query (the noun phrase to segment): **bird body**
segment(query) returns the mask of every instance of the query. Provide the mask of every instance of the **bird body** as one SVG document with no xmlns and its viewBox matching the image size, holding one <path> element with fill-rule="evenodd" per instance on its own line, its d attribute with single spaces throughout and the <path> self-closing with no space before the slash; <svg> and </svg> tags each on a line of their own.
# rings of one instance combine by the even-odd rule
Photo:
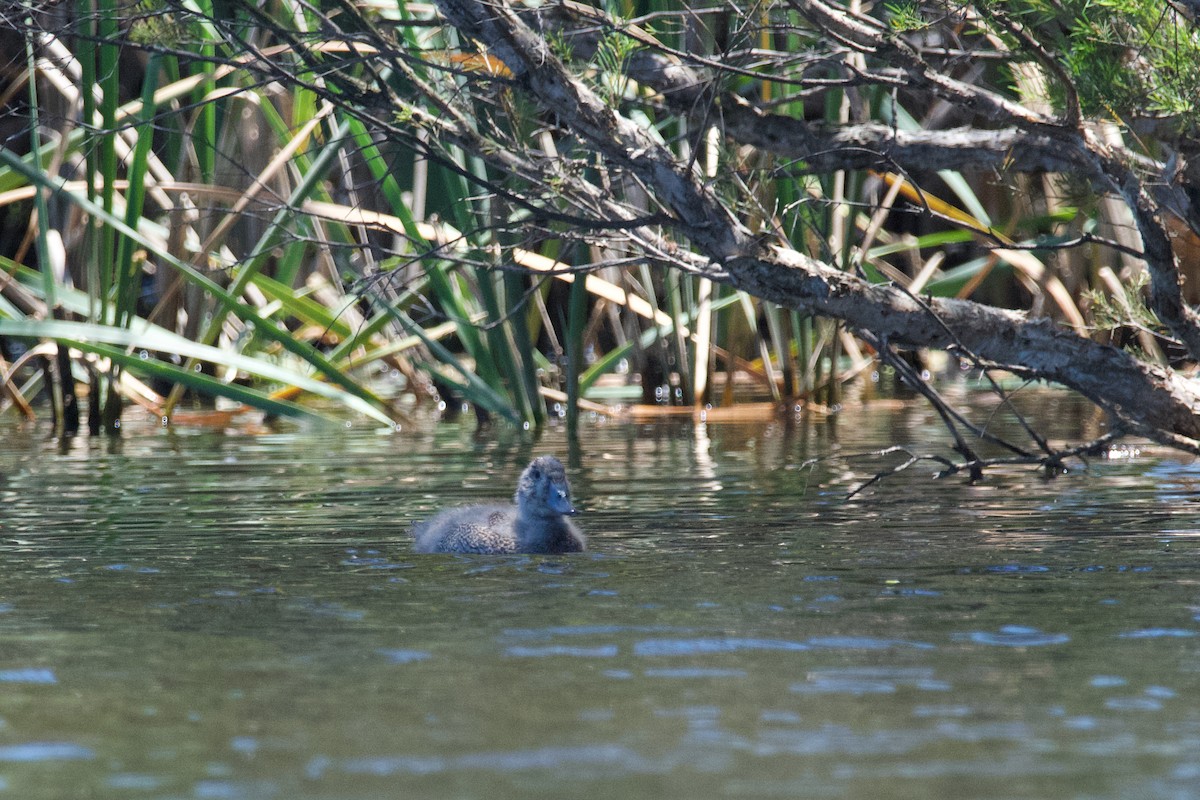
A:
<svg viewBox="0 0 1200 800">
<path fill-rule="evenodd" d="M 570 489 L 562 463 L 552 456 L 544 456 L 533 460 L 521 475 L 512 505 L 476 505 L 447 509 L 414 527 L 414 551 L 425 553 L 448 552 L 473 553 L 557 553 L 580 552 L 587 548 L 584 536 L 566 516 L 576 514 L 570 500 Z"/>
</svg>

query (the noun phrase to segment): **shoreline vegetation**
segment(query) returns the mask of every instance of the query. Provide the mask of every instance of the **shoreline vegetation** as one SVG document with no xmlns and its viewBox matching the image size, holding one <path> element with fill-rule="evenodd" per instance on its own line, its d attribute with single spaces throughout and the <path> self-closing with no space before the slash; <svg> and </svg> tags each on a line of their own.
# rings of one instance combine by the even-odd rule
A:
<svg viewBox="0 0 1200 800">
<path fill-rule="evenodd" d="M 35 398 L 49 396 L 59 430 L 114 431 L 131 405 L 168 420 L 184 410 L 203 415 L 211 398 L 276 417 L 363 418 L 394 426 L 414 404 L 469 405 L 479 417 L 535 428 L 561 414 L 573 430 L 579 413 L 754 418 L 784 410 L 838 408 L 846 380 L 923 394 L 950 427 L 988 439 L 938 393 L 932 373 L 968 371 L 994 383 L 1003 413 L 1012 413 L 999 376 L 1056 381 L 1082 392 L 1113 418 L 1112 434 L 1075 447 L 1081 453 L 1133 432 L 1188 450 L 1187 425 L 1165 428 L 1069 369 L 978 356 L 956 312 L 983 308 L 978 326 L 1011 325 L 997 336 L 1069 334 L 1085 354 L 1114 350 L 1147 382 L 1188 352 L 1187 319 L 1171 312 L 1138 209 L 1080 173 L 1075 157 L 1036 137 L 1066 119 L 1089 118 L 1140 171 L 1171 157 L 1181 186 L 1195 121 L 1170 104 L 1197 77 L 1180 65 L 1176 84 L 1143 96 L 1177 127 L 1157 139 L 1108 119 L 1097 99 L 1123 78 L 1081 61 L 1088 24 L 1128 38 L 1105 9 L 1058 17 L 1028 1 L 971 13 L 936 3 L 836 6 L 813 0 L 763 6 L 759 13 L 650 0 L 598 9 L 567 2 L 544 8 L 517 3 L 486 19 L 466 0 L 435 4 L 350 0 L 331 4 L 83 0 L 56 4 L 12 4 L 0 19 L 0 234 L 0 413 L 36 416 Z M 931 371 L 911 326 L 894 332 L 857 323 L 868 300 L 882 321 L 901 312 L 947 325 L 924 335 L 952 358 Z M 531 32 L 562 74 L 521 66 L 524 54 L 499 42 Z M 1030 428 L 1031 446 L 989 441 L 1017 457 L 1061 461 Z M 726 234 L 693 218 L 671 186 L 718 217 L 736 217 Z M 1171 11 L 1179 57 L 1200 49 L 1194 23 Z M 1170 219 L 1177 250 L 1200 247 L 1187 213 Z M 802 155 L 771 143 L 787 127 L 817 143 Z M 953 106 L 937 73 L 955 74 L 953 91 L 994 108 Z M 885 42 L 910 63 L 901 82 L 875 45 Z M 644 143 L 621 157 L 602 140 L 605 130 Z M 863 293 L 858 309 L 838 310 L 835 293 Z M 777 300 L 779 274 L 795 284 L 795 303 Z M 1035 121 L 1006 129 L 1000 111 Z M 703 72 L 704 96 L 681 82 Z M 1167 59 L 1152 38 L 1142 57 Z M 959 75 L 950 46 L 974 73 Z M 959 455 L 980 461 L 960 437 Z M 922 82 L 943 90 L 932 104 Z M 991 128 L 966 128 L 991 114 Z"/>
<path fill-rule="evenodd" d="M 168 5 L 109 2 L 88 13 L 31 12 L 5 33 L 12 69 L 5 115 L 10 126 L 38 126 L 9 137 L 0 153 L 0 215 L 19 246 L 0 255 L 0 339 L 5 340 L 3 411 L 34 417 L 32 398 L 49 390 L 59 426 L 78 427 L 78 402 L 93 429 L 113 429 L 127 405 L 170 418 L 185 387 L 201 397 L 221 397 L 276 416 L 321 415 L 298 399 L 309 393 L 386 424 L 402 414 L 378 392 L 378 375 L 402 375 L 406 393 L 420 402 L 468 402 L 482 414 L 535 425 L 569 402 L 596 414 L 627 414 L 604 400 L 615 392 L 641 416 L 686 405 L 699 415 L 737 406 L 756 416 L 805 398 L 836 399 L 839 380 L 850 379 L 872 364 L 834 323 L 798 316 L 747 295 L 669 275 L 652 266 L 584 268 L 516 247 L 507 266 L 492 256 L 494 236 L 486 230 L 464 235 L 441 219 L 471 219 L 472 188 L 447 167 L 373 137 L 356 118 L 325 105 L 302 87 L 264 86 L 199 15 L 170 42 L 161 40 L 177 17 Z M 567 351 L 588 355 L 568 388 Z M 81 88 L 103 65 L 105 77 L 91 94 Z M 432 20 L 432 8 L 410 3 L 408 13 Z M 281 57 L 286 46 L 265 46 L 260 57 Z M 156 44 L 190 50 L 169 55 L 154 52 Z M 732 367 L 737 380 L 726 380 L 722 364 Z M 831 377 L 831 359 L 844 363 Z"/>
<path fill-rule="evenodd" d="M 544 420 L 543 406 L 511 389 L 540 382 L 551 403 L 565 401 L 561 377 L 543 353 L 503 348 L 515 327 L 537 328 L 549 315 L 547 281 L 521 318 L 493 313 L 478 300 L 496 289 L 487 269 L 439 273 L 402 299 L 371 297 L 383 306 L 363 313 L 357 291 L 388 283 L 402 262 L 420 259 L 420 250 L 472 249 L 473 242 L 448 226 L 413 220 L 411 207 L 418 193 L 431 206 L 449 210 L 468 201 L 413 152 L 392 155 L 415 163 L 398 205 L 402 217 L 329 200 L 358 177 L 353 170 L 385 170 L 384 157 L 355 119 L 336 120 L 301 89 L 242 88 L 255 78 L 232 65 L 192 64 L 191 75 L 160 83 L 187 70 L 180 57 L 147 56 L 125 38 L 156 22 L 116 3 L 74 20 L 66 30 L 26 30 L 26 48 L 37 81 L 19 74 L 10 89 L 28 83 L 32 103 L 25 110 L 43 156 L 0 150 L 0 206 L 9 230 L 27 227 L 16 251 L 1 256 L 0 337 L 43 342 L 19 352 L 5 364 L 5 406 L 33 416 L 30 398 L 51 382 L 57 419 L 71 427 L 62 397 L 74 394 L 74 384 L 110 430 L 126 403 L 169 417 L 179 392 L 156 392 L 152 384 L 186 386 L 205 396 L 225 397 L 271 414 L 304 415 L 312 412 L 291 399 L 307 391 L 384 422 L 395 415 L 370 388 L 371 371 L 399 371 L 410 380 L 414 397 L 426 398 L 435 393 L 421 369 L 453 395 L 513 422 Z M 676 319 L 644 298 L 594 275 L 585 278 L 594 316 L 614 308 L 639 337 L 619 348 L 624 359 L 668 341 Z M 267 166 L 233 160 L 247 138 L 274 136 L 279 153 Z M 100 86 L 100 108 L 80 88 L 88 73 L 78 61 L 87 56 L 111 66 Z M 538 253 L 521 254 L 518 265 L 571 282 L 570 269 Z M 364 257 L 355 264 L 353 249 L 373 234 L 395 237 L 394 247 L 374 246 L 388 263 Z M 83 107 L 111 125 L 111 130 L 53 116 L 55 107 Z M 462 328 L 473 328 L 467 353 L 440 345 Z M 441 308 L 420 309 L 441 322 L 432 326 L 408 319 L 407 309 L 428 302 Z M 582 378 L 585 386 L 613 368 L 629 369 L 609 352 L 610 362 Z M 488 347 L 499 337 L 482 342 L 478 330 L 498 327 L 503 355 Z M 249 377 L 285 386 L 271 392 L 246 385 Z M 358 162 L 338 176 L 330 162 L 355 158 Z M 256 242 L 246 230 L 276 216 Z M 222 170 L 237 172 L 238 191 L 221 182 Z M 45 257 L 51 269 L 36 270 L 20 263 Z M 342 382 L 312 380 L 324 366 Z M 160 323 L 173 314 L 184 321 L 172 331 Z M 91 180 L 62 180 L 61 172 L 90 174 Z M 195 43 L 197 57 L 213 49 L 204 37 Z M 40 229 L 37 209 L 58 224 Z M 183 180 L 166 168 L 173 151 Z M 238 107 L 249 105 L 260 112 L 248 120 Z M 37 53 L 57 53 L 59 61 L 43 63 Z M 80 260 L 109 261 L 80 270 Z M 139 81 L 140 99 L 124 100 Z M 195 317 L 209 318 L 200 337 Z M 390 174 L 383 179 L 393 193 L 398 187 Z"/>
</svg>

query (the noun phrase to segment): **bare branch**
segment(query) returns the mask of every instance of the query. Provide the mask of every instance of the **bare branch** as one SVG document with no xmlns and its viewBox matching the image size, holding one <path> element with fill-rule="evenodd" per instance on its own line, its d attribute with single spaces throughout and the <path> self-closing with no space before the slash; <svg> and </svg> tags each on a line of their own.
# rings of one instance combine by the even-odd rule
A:
<svg viewBox="0 0 1200 800">
<path fill-rule="evenodd" d="M 817 173 L 843 169 L 881 168 L 894 163 L 921 169 L 977 169 L 1013 172 L 1061 172 L 1080 168 L 1079 160 L 1051 135 L 1015 126 L 993 130 L 974 128 L 910 132 L 875 123 L 829 127 L 791 116 L 769 113 L 734 93 L 717 91 L 722 65 L 671 51 L 643 32 L 613 22 L 596 10 L 569 1 L 538 9 L 534 18 L 544 29 L 567 35 L 576 57 L 585 62 L 594 57 L 599 40 L 599 31 L 604 25 L 629 35 L 645 47 L 632 54 L 626 68 L 631 78 L 660 92 L 665 103 L 676 111 L 692 117 L 694 121 L 719 125 L 723 133 L 735 141 L 803 161 L 799 169 Z M 875 75 L 875 83 L 898 84 L 895 76 Z M 696 63 L 711 67 L 709 75 L 695 69 Z"/>
<path fill-rule="evenodd" d="M 791 5 L 825 31 L 857 49 L 895 61 L 906 70 L 917 84 L 926 86 L 940 97 L 1001 124 L 1013 124 L 1032 129 L 1060 127 L 1059 121 L 1050 116 L 1035 112 L 992 91 L 957 80 L 935 70 L 910 46 L 875 20 L 819 0 L 787 0 Z"/>
<path fill-rule="evenodd" d="M 631 170 L 658 191 L 659 197 L 677 216 L 691 238 L 716 260 L 733 257 L 743 248 L 748 237 L 718 200 L 641 127 L 616 112 L 581 82 L 572 77 L 545 42 L 503 3 L 485 4 L 469 0 L 440 0 L 438 7 L 461 32 L 485 44 L 533 94 L 544 108 L 558 116 L 565 126 L 588 139 L 608 159 Z"/>
</svg>

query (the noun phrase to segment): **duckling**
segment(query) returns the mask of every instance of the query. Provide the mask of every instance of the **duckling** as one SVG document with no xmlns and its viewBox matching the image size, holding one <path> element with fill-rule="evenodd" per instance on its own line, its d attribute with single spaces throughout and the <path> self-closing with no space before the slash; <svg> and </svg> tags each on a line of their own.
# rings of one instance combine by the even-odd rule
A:
<svg viewBox="0 0 1200 800">
<path fill-rule="evenodd" d="M 569 483 L 562 463 L 553 456 L 543 456 L 533 460 L 521 474 L 514 497 L 514 505 L 475 505 L 445 510 L 414 527 L 414 551 L 422 553 L 447 552 L 488 553 L 557 553 L 580 552 L 586 549 L 586 538 L 566 516 L 577 513 L 571 503 Z"/>
</svg>

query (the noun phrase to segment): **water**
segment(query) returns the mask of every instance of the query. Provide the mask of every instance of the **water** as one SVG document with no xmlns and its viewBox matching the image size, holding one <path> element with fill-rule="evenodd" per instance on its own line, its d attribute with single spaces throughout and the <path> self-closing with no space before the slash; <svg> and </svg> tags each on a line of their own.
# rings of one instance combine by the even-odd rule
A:
<svg viewBox="0 0 1200 800">
<path fill-rule="evenodd" d="M 903 407 L 796 425 L 596 425 L 572 455 L 557 430 L 535 442 L 512 433 L 477 439 L 460 424 L 386 435 L 370 430 L 131 431 L 119 441 L 81 439 L 62 447 L 38 431 L 6 426 L 0 452 L 0 798 L 356 798 L 429 797 L 1200 798 L 1200 559 L 1196 465 L 1158 450 L 1046 481 L 1028 470 L 997 470 L 985 486 L 929 481 L 930 467 L 913 469 L 846 503 L 845 493 L 885 464 L 876 458 L 804 463 L 830 451 L 852 455 L 902 439 L 927 444 L 944 438 L 925 409 Z M 506 497 L 527 458 L 544 452 L 564 456 L 593 550 L 579 557 L 414 557 L 405 528 L 446 503 Z M 1087 412 L 1064 405 L 1064 427 L 1088 423 Z"/>
</svg>

